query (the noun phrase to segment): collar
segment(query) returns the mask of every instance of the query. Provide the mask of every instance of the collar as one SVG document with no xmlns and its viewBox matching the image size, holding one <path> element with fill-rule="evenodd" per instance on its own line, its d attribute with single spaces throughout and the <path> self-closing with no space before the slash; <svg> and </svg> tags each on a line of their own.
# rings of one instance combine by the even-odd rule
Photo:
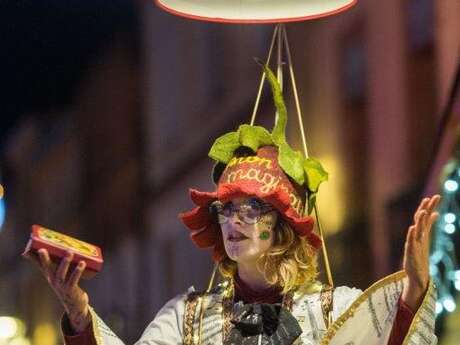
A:
<svg viewBox="0 0 460 345">
<path fill-rule="evenodd" d="M 254 290 L 241 279 L 237 273 L 234 278 L 234 290 L 235 288 L 234 300 L 235 302 L 242 301 L 245 303 L 267 303 L 272 304 L 277 303 L 281 303 L 283 298 L 280 288 L 276 286 L 270 287 L 266 289 L 260 290 Z"/>
</svg>

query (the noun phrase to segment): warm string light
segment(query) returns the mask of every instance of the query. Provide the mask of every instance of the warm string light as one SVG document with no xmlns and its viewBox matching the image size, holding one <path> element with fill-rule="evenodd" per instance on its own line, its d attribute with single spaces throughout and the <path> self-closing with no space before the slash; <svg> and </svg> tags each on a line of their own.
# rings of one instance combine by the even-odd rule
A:
<svg viewBox="0 0 460 345">
<path fill-rule="evenodd" d="M 5 216 L 6 206 L 4 196 L 4 188 L 0 183 L 0 231 L 2 230 L 3 222 L 4 224 Z M 1 329 L 0 331 L 1 333 Z"/>
<path fill-rule="evenodd" d="M 438 289 L 438 300 L 436 304 L 436 313 L 438 315 L 444 312 L 453 312 L 456 308 L 455 296 L 460 289 L 460 269 L 458 265 L 455 249 L 455 240 L 458 235 L 460 212 L 460 193 L 459 189 L 460 181 L 460 166 L 457 166 L 453 173 L 443 182 L 442 199 L 439 209 L 440 216 L 435 225 L 433 242 L 431 250 L 430 261 L 430 274 Z"/>
</svg>

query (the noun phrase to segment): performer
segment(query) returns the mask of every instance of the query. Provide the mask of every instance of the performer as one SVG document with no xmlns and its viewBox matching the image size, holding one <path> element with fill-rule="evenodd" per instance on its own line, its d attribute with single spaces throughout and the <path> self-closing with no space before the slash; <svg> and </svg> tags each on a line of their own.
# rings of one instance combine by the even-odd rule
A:
<svg viewBox="0 0 460 345">
<path fill-rule="evenodd" d="M 314 219 L 304 210 L 312 207 L 319 183 L 324 172 L 316 160 L 296 159 L 299 154 L 291 150 L 285 139 L 286 120 L 284 103 L 271 74 L 268 70 L 279 118 L 271 134 L 262 127 L 243 125 L 236 131 L 220 137 L 211 148 L 210 154 L 217 162 L 213 175 L 216 185 L 214 193 L 191 190 L 191 198 L 197 207 L 179 216 L 190 230 L 192 241 L 200 248 L 213 248 L 213 259 L 218 265 L 224 280 L 211 290 L 203 293 L 191 290 L 169 301 L 147 327 L 137 344 L 182 344 L 186 345 L 211 344 L 237 345 L 344 344 L 437 344 L 434 332 L 435 291 L 429 276 L 429 257 L 430 231 L 438 215 L 435 209 L 440 199 L 439 195 L 423 199 L 414 215 L 414 223 L 409 229 L 405 245 L 403 270 L 379 281 L 363 292 L 359 289 L 344 287 L 331 288 L 317 281 L 317 251 L 321 245 L 321 240 L 313 231 Z M 86 264 L 82 262 L 70 273 L 71 252 L 66 256 L 55 271 L 51 267 L 47 250 L 39 250 L 42 273 L 60 300 L 65 310 L 62 325 L 66 345 L 119 345 L 123 343 L 98 316 L 90 306 L 87 293 L 79 287 L 79 281 Z M 300 184 L 303 175 L 297 173 L 300 167 L 307 178 Z"/>
</svg>

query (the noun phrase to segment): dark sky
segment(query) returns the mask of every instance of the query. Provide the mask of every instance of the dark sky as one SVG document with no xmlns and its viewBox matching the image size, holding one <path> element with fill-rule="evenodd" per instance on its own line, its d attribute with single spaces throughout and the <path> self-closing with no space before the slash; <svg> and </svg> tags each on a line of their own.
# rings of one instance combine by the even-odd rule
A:
<svg viewBox="0 0 460 345">
<path fill-rule="evenodd" d="M 89 62 L 97 56 L 118 32 L 135 32 L 137 27 L 136 1 L 130 0 L 0 0 L 0 73 L 1 77 L 0 100 L 0 134 L 2 138 L 22 114 L 33 112 L 46 112 L 47 109 L 56 108 L 71 104 L 74 90 Z"/>
</svg>

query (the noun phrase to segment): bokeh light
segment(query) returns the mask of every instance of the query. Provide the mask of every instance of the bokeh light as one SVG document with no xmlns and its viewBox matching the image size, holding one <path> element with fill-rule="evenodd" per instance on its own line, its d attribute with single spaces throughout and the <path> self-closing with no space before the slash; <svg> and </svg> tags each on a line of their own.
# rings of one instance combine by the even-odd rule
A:
<svg viewBox="0 0 460 345">
<path fill-rule="evenodd" d="M 454 225 L 450 223 L 449 223 L 444 226 L 444 231 L 448 234 L 453 234 L 455 231 L 456 230 L 455 225 Z"/>
<path fill-rule="evenodd" d="M 454 180 L 450 180 L 450 179 L 444 183 L 444 187 L 447 192 L 453 192 L 457 191 L 458 187 L 458 182 Z"/>
<path fill-rule="evenodd" d="M 454 223 L 456 219 L 456 215 L 453 213 L 449 212 L 444 215 L 444 221 L 447 223 Z"/>
</svg>

